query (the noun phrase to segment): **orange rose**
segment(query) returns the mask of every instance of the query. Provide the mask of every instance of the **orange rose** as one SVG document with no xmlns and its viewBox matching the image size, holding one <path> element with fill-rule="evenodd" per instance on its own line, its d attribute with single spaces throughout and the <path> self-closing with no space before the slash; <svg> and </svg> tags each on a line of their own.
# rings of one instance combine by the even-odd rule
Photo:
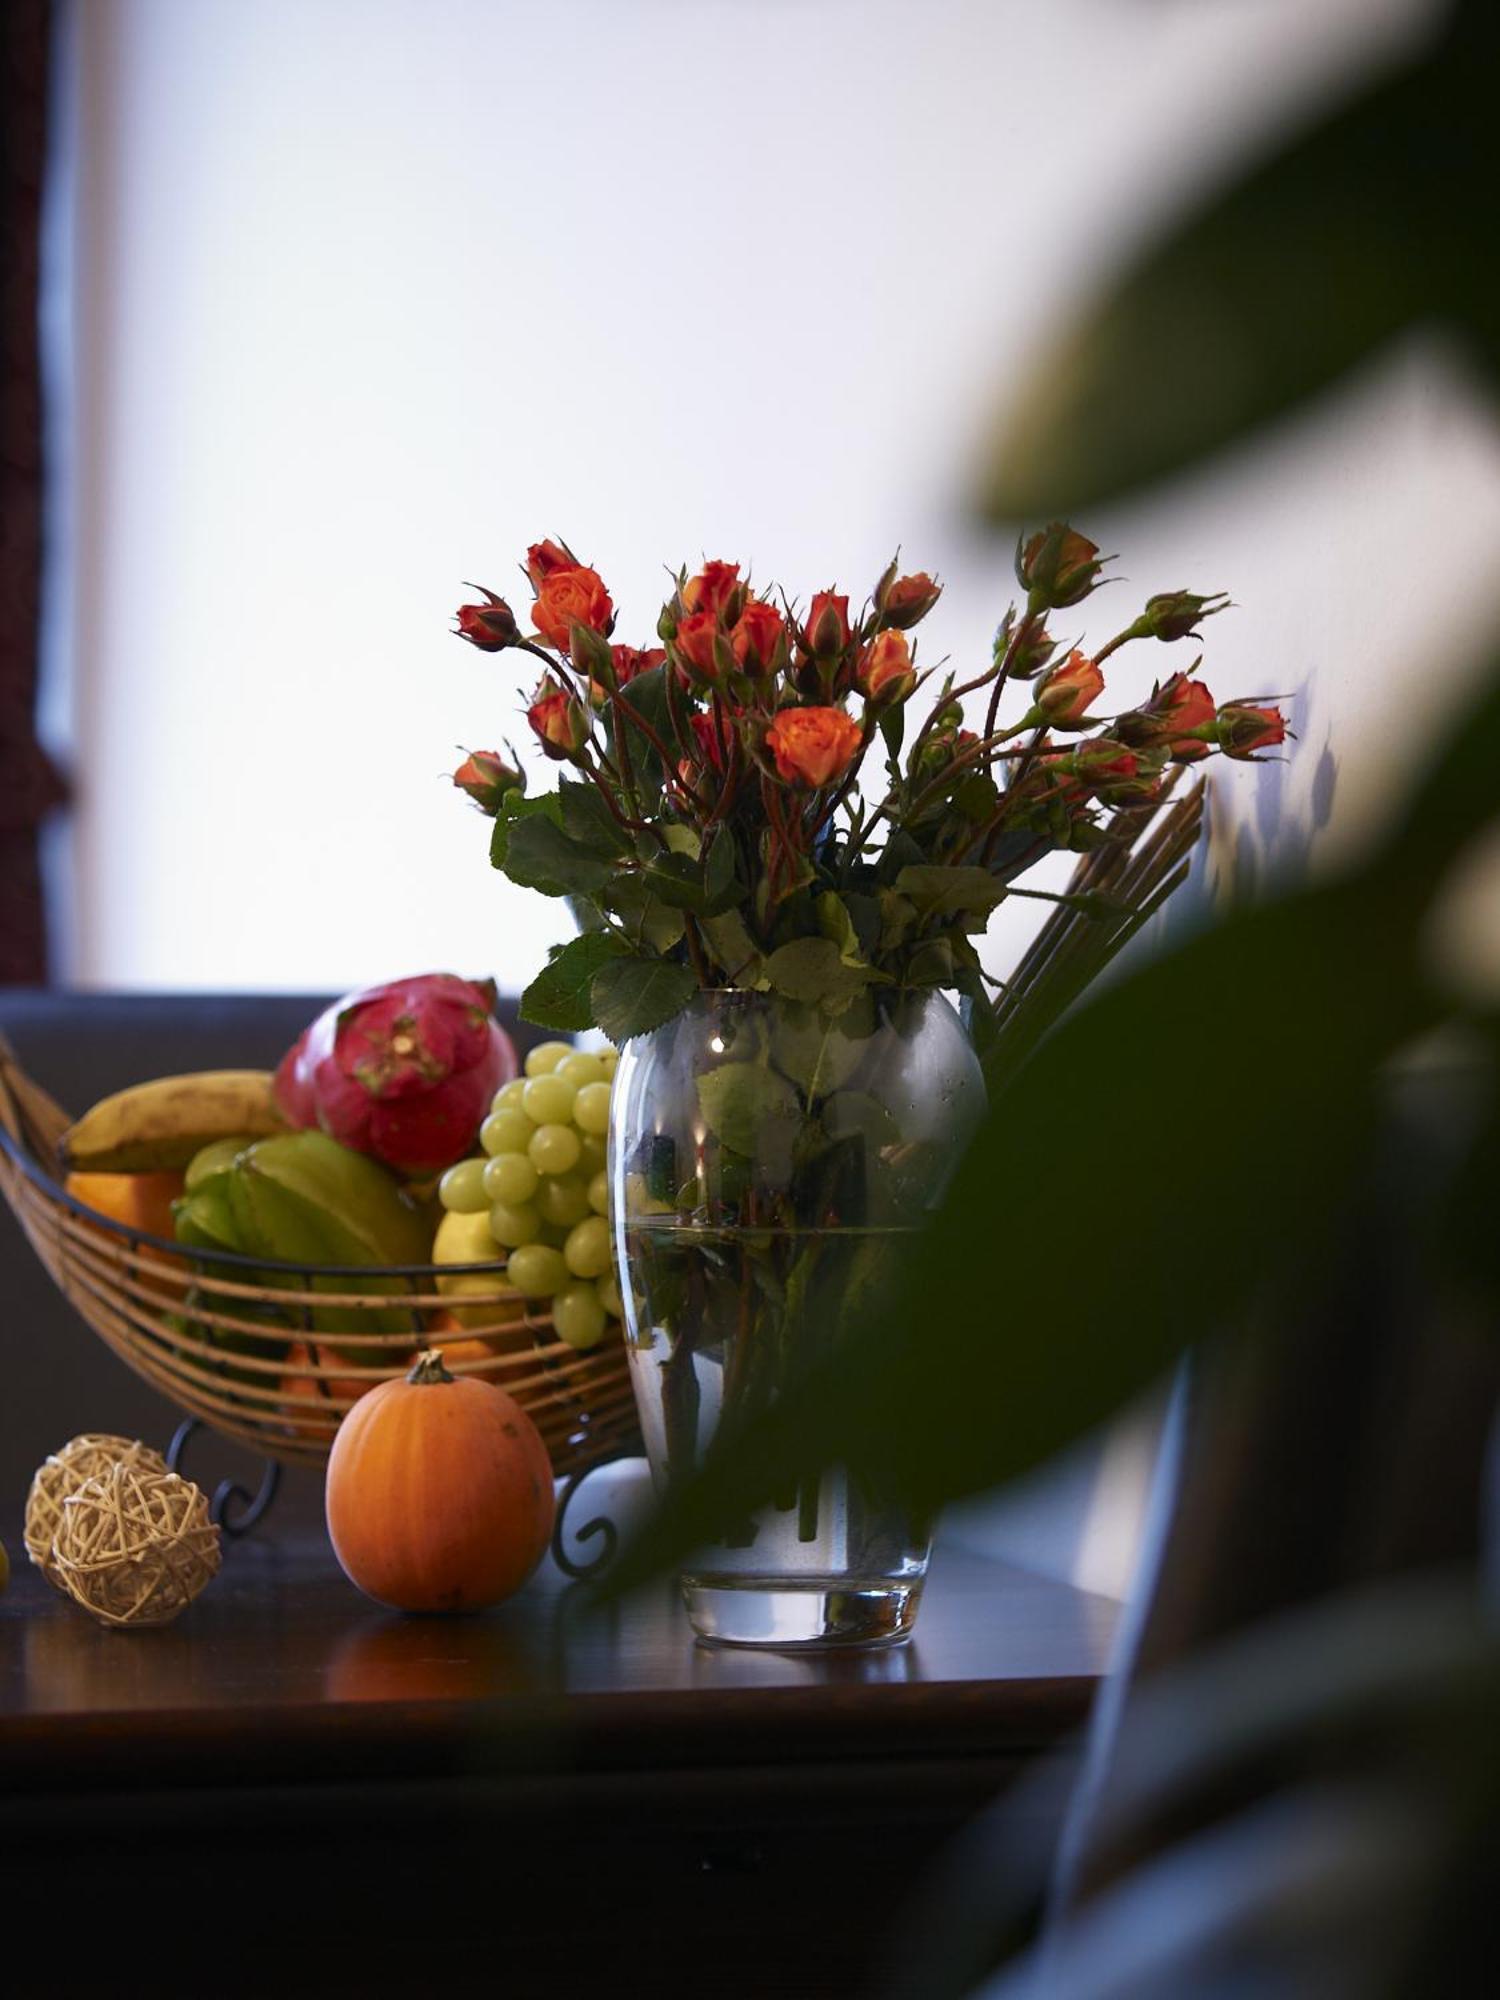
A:
<svg viewBox="0 0 1500 2000">
<path fill-rule="evenodd" d="M 772 671 L 785 629 L 783 619 L 773 606 L 764 600 L 750 599 L 746 603 L 733 629 L 731 643 L 736 661 L 745 674 L 755 676 Z"/>
<path fill-rule="evenodd" d="M 857 672 L 857 687 L 868 701 L 882 703 L 907 699 L 915 687 L 916 677 L 912 664 L 909 644 L 903 631 L 892 628 L 881 631 L 870 645 L 861 652 Z"/>
<path fill-rule="evenodd" d="M 706 680 L 712 681 L 718 678 L 718 663 L 716 659 L 716 643 L 718 632 L 717 612 L 705 609 L 693 613 L 683 619 L 677 627 L 674 644 L 681 659 Z"/>
<path fill-rule="evenodd" d="M 545 578 L 557 570 L 578 567 L 577 560 L 567 548 L 549 539 L 528 547 L 525 570 L 534 590 L 539 590 Z"/>
<path fill-rule="evenodd" d="M 1075 605 L 1091 592 L 1102 565 L 1097 545 L 1062 522 L 1054 522 L 1017 546 L 1016 579 L 1028 593 L 1028 607 L 1034 613 L 1048 608 L 1059 609 Z"/>
<path fill-rule="evenodd" d="M 1183 764 L 1209 756 L 1216 717 L 1215 699 L 1205 684 L 1179 672 L 1157 687 L 1135 715 L 1123 718 L 1118 732 L 1123 740 L 1152 746 L 1165 745 L 1172 760 Z"/>
<path fill-rule="evenodd" d="M 624 644 L 614 644 L 610 649 L 612 672 L 609 687 L 595 674 L 591 674 L 589 685 L 590 697 L 596 707 L 602 707 L 609 698 L 611 692 L 627 685 L 641 674 L 663 664 L 667 656 L 663 648 L 640 649 Z"/>
<path fill-rule="evenodd" d="M 639 675 L 663 664 L 667 656 L 663 648 L 638 649 L 625 645 L 613 645 L 611 652 L 616 686 L 624 686 Z"/>
<path fill-rule="evenodd" d="M 1242 700 L 1223 705 L 1217 712 L 1218 743 L 1223 753 L 1233 759 L 1256 761 L 1253 752 L 1281 744 L 1287 735 L 1285 719 L 1278 707 L 1253 705 Z"/>
<path fill-rule="evenodd" d="M 572 761 L 587 741 L 589 730 L 588 718 L 580 701 L 549 678 L 536 691 L 527 712 L 529 722 L 547 756 L 561 761 Z"/>
<path fill-rule="evenodd" d="M 826 707 L 783 708 L 775 717 L 766 736 L 781 778 L 816 789 L 834 782 L 847 771 L 861 744 L 862 731 L 841 709 Z"/>
<path fill-rule="evenodd" d="M 512 789 L 524 789 L 523 774 L 507 765 L 496 751 L 477 751 L 469 754 L 453 775 L 453 784 L 467 793 L 487 816 L 495 816 L 505 792 Z"/>
<path fill-rule="evenodd" d="M 455 614 L 458 634 L 482 650 L 498 651 L 514 644 L 520 635 L 510 607 L 504 600 L 486 591 L 487 602 L 483 604 L 467 604 L 460 606 Z"/>
<path fill-rule="evenodd" d="M 532 614 L 537 631 L 563 654 L 569 651 L 571 627 L 576 624 L 598 633 L 607 633 L 613 618 L 613 605 L 600 577 L 594 570 L 585 566 L 555 568 L 545 575 L 539 587 Z"/>
<path fill-rule="evenodd" d="M 897 577 L 880 598 L 877 607 L 884 624 L 907 630 L 928 614 L 941 594 L 941 587 L 925 571 Z"/>
<path fill-rule="evenodd" d="M 823 591 L 815 594 L 812 599 L 805 626 L 807 645 L 816 656 L 826 659 L 838 654 L 848 642 L 850 635 L 848 616 L 848 597 L 831 591 Z"/>
<path fill-rule="evenodd" d="M 1073 650 L 1063 665 L 1050 672 L 1040 684 L 1036 693 L 1034 713 L 1058 729 L 1084 728 L 1087 709 L 1105 688 L 1104 676 L 1095 663 L 1081 651 Z"/>
<path fill-rule="evenodd" d="M 701 572 L 687 581 L 680 592 L 685 612 L 692 613 L 705 611 L 715 614 L 726 607 L 738 586 L 739 564 L 716 560 L 707 562 Z"/>
</svg>

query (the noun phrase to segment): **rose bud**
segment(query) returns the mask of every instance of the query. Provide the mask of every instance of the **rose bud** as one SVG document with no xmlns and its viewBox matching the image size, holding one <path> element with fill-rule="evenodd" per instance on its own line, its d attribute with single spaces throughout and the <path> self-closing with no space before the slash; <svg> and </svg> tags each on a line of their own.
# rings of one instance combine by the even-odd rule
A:
<svg viewBox="0 0 1500 2000">
<path fill-rule="evenodd" d="M 667 657 L 663 648 L 644 650 L 621 644 L 615 644 L 609 648 L 610 666 L 608 672 L 598 671 L 591 677 L 589 693 L 596 706 L 602 706 L 610 693 L 626 685 L 641 674 L 663 663 Z"/>
<path fill-rule="evenodd" d="M 1157 795 L 1160 771 L 1165 760 L 1161 751 L 1130 751 L 1114 738 L 1101 737 L 1079 747 L 1069 761 L 1074 774 L 1104 803 L 1148 802 Z"/>
<path fill-rule="evenodd" d="M 726 768 L 726 754 L 714 718 L 707 713 L 697 712 L 690 716 L 689 723 L 694 743 L 693 754 L 682 758 L 677 765 L 677 778 L 684 794 L 691 795 L 705 771 L 720 775 Z"/>
<path fill-rule="evenodd" d="M 679 622 L 674 643 L 678 660 L 688 678 L 712 685 L 719 678 L 720 666 L 717 650 L 719 635 L 718 617 L 714 611 L 703 610 L 691 613 Z"/>
<path fill-rule="evenodd" d="M 494 751 L 470 752 L 452 776 L 452 782 L 469 796 L 486 816 L 494 817 L 506 792 L 512 790 L 525 791 L 524 773 L 508 764 Z"/>
<path fill-rule="evenodd" d="M 1225 592 L 1202 596 L 1184 590 L 1157 594 L 1149 598 L 1143 611 L 1131 629 L 1135 636 L 1152 636 L 1165 642 L 1172 642 L 1187 636 L 1198 636 L 1196 629 L 1200 620 L 1230 607 Z"/>
<path fill-rule="evenodd" d="M 707 612 L 716 614 L 721 610 L 728 610 L 738 588 L 739 564 L 713 560 L 705 563 L 703 570 L 684 584 L 680 592 L 683 608 L 687 613 Z"/>
<path fill-rule="evenodd" d="M 1102 566 L 1097 545 L 1061 522 L 1054 522 L 1017 545 L 1015 570 L 1018 581 L 1028 593 L 1028 610 L 1032 613 L 1072 606 L 1088 595 Z"/>
<path fill-rule="evenodd" d="M 883 585 L 877 589 L 875 607 L 883 626 L 906 630 L 914 626 L 931 611 L 941 594 L 942 587 L 924 571 L 895 578 L 888 586 Z"/>
<path fill-rule="evenodd" d="M 1108 737 L 1099 737 L 1079 746 L 1067 760 L 1071 772 L 1092 789 L 1135 778 L 1140 770 L 1140 757 L 1116 740 Z"/>
<path fill-rule="evenodd" d="M 690 716 L 690 725 L 695 741 L 697 761 L 702 766 L 717 772 L 723 772 L 727 756 L 715 719 L 711 714 L 699 712 Z"/>
<path fill-rule="evenodd" d="M 546 578 L 558 570 L 579 567 L 577 559 L 565 544 L 559 544 L 549 539 L 528 547 L 525 571 L 534 591 L 539 591 Z"/>
<path fill-rule="evenodd" d="M 1154 688 L 1151 696 L 1139 708 L 1117 718 L 1113 728 L 1118 739 L 1130 746 L 1164 747 L 1174 762 L 1188 763 L 1209 755 L 1215 738 L 1216 704 L 1206 685 L 1179 672 Z"/>
<path fill-rule="evenodd" d="M 575 761 L 589 738 L 589 721 L 582 702 L 549 677 L 537 688 L 526 716 L 547 757 L 560 761 Z"/>
<path fill-rule="evenodd" d="M 1086 801 L 1087 793 L 1074 772 L 1072 752 L 1056 751 L 1041 755 L 1035 764 L 1011 790 L 1009 796 L 1016 804 L 1045 806 L 1057 802 L 1080 806 Z"/>
<path fill-rule="evenodd" d="M 1263 761 L 1253 756 L 1256 751 L 1271 748 L 1282 743 L 1287 735 L 1285 719 L 1277 707 L 1259 706 L 1241 700 L 1226 704 L 1218 710 L 1216 735 L 1220 750 L 1232 759 L 1244 761 Z"/>
<path fill-rule="evenodd" d="M 785 647 L 785 626 L 782 617 L 772 605 L 763 600 L 751 598 L 744 605 L 730 635 L 730 643 L 734 658 L 741 671 L 754 679 L 774 673 L 783 662 Z"/>
<path fill-rule="evenodd" d="M 866 700 L 874 704 L 886 705 L 906 700 L 915 689 L 917 676 L 912 663 L 909 644 L 903 631 L 892 627 L 879 632 L 869 646 L 861 650 L 856 671 L 856 685 Z"/>
<path fill-rule="evenodd" d="M 1037 688 L 1033 709 L 1028 721 L 1044 722 L 1058 729 L 1087 728 L 1086 710 L 1105 688 L 1104 676 L 1092 659 L 1075 649 L 1064 665 L 1051 671 Z"/>
<path fill-rule="evenodd" d="M 520 639 L 520 632 L 510 607 L 505 601 L 486 590 L 487 603 L 481 604 L 466 604 L 459 607 L 455 615 L 458 634 L 483 651 L 498 651 L 513 645 Z M 484 586 L 470 586 L 483 590 Z"/>
<path fill-rule="evenodd" d="M 863 732 L 842 710 L 827 707 L 790 707 L 776 713 L 765 738 L 773 754 L 778 774 L 785 780 L 815 789 L 830 784 L 844 775 L 859 750 Z"/>
<path fill-rule="evenodd" d="M 1023 635 L 1016 647 L 1011 661 L 1010 678 L 1021 680 L 1032 680 L 1049 665 L 1057 650 L 1057 643 L 1042 626 L 1027 635 Z"/>
<path fill-rule="evenodd" d="M 560 653 L 569 653 L 571 629 L 575 624 L 606 637 L 613 622 L 613 604 L 602 581 L 594 569 L 578 565 L 552 569 L 541 581 L 532 613 L 537 632 Z"/>
<path fill-rule="evenodd" d="M 663 648 L 639 649 L 617 643 L 611 649 L 614 682 L 617 687 L 627 685 L 641 674 L 664 664 L 667 656 Z"/>
<path fill-rule="evenodd" d="M 825 661 L 836 657 L 849 642 L 848 597 L 829 591 L 814 594 L 804 629 L 807 648 L 817 658 Z"/>
</svg>

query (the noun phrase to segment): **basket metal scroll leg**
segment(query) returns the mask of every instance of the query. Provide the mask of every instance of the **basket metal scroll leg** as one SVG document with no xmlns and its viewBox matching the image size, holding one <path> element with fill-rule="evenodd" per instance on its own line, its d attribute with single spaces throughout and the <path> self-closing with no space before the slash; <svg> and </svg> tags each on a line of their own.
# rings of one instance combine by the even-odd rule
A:
<svg viewBox="0 0 1500 2000">
<path fill-rule="evenodd" d="M 210 1504 L 210 1515 L 226 1537 L 234 1538 L 245 1535 L 258 1524 L 270 1507 L 280 1484 L 281 1466 L 275 1461 L 267 1459 L 257 1491 L 252 1495 L 236 1482 L 225 1478 L 215 1489 Z M 165 1456 L 170 1471 L 181 1472 L 183 1455 L 190 1440 L 203 1426 L 197 1418 L 188 1418 L 177 1427 Z"/>
<path fill-rule="evenodd" d="M 585 1521 L 573 1534 L 574 1547 L 594 1538 L 601 1544 L 595 1553 L 582 1560 L 568 1553 L 565 1533 L 568 1513 L 572 1502 L 583 1483 L 604 1466 L 632 1455 L 622 1452 L 589 1466 L 567 1478 L 559 1498 L 551 1543 L 552 1560 L 565 1575 L 578 1581 L 598 1575 L 611 1562 L 619 1543 L 619 1531 L 613 1520 L 601 1515 Z"/>
</svg>

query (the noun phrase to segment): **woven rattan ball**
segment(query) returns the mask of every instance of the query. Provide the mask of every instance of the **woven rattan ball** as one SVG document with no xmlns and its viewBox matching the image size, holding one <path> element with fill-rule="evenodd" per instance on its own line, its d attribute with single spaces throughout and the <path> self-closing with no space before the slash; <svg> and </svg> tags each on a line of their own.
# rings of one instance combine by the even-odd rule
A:
<svg viewBox="0 0 1500 2000">
<path fill-rule="evenodd" d="M 58 1589 L 63 1587 L 52 1566 L 52 1546 L 65 1498 L 85 1482 L 121 1462 L 160 1474 L 168 1469 L 160 1453 L 137 1440 L 106 1434 L 86 1434 L 76 1437 L 42 1463 L 33 1479 L 25 1510 L 23 1536 L 29 1557 Z"/>
<path fill-rule="evenodd" d="M 59 1581 L 76 1602 L 102 1622 L 115 1626 L 165 1624 L 177 1616 L 214 1576 L 220 1566 L 220 1529 L 209 1517 L 208 1500 L 200 1488 L 176 1474 L 117 1463 L 65 1498 L 51 1556 Z"/>
</svg>

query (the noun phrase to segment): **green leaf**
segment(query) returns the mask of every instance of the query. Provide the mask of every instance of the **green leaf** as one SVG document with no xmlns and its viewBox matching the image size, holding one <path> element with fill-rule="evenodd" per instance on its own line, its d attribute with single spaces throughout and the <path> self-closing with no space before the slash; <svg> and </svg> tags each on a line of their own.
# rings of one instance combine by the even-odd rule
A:
<svg viewBox="0 0 1500 2000">
<path fill-rule="evenodd" d="M 703 880 L 706 913 L 711 915 L 730 909 L 742 899 L 743 892 L 737 881 L 738 850 L 734 837 L 727 827 L 721 826 L 712 836 L 704 861 Z"/>
<path fill-rule="evenodd" d="M 608 886 L 605 901 L 636 942 L 663 956 L 683 938 L 686 922 L 680 910 L 669 906 L 650 894 L 639 875 L 617 874 Z"/>
<path fill-rule="evenodd" d="M 894 882 L 897 892 L 908 899 L 925 919 L 963 915 L 986 918 L 1007 894 L 1005 885 L 998 882 L 986 869 L 972 866 L 946 866 L 938 864 L 924 864 L 904 867 Z"/>
<path fill-rule="evenodd" d="M 727 985 L 753 986 L 762 982 L 759 953 L 741 913 L 737 908 L 703 918 L 699 927 L 717 963 L 723 970 Z"/>
<path fill-rule="evenodd" d="M 1010 368 L 982 479 L 981 507 L 996 522 L 1072 514 L 1212 455 L 1344 377 L 1377 349 L 1414 324 L 1456 323 L 1500 366 L 1500 313 L 1491 259 L 1476 251 L 1489 229 L 1491 192 L 1500 179 L 1500 127 L 1493 115 L 1493 51 L 1466 56 L 1457 37 L 1282 145 L 1143 256 L 1073 327 L 1053 331 L 1036 374 L 1018 379 Z M 1290 310 L 1292 300 L 1313 298 L 1317 311 Z"/>
<path fill-rule="evenodd" d="M 956 966 L 952 940 L 945 936 L 922 941 L 913 952 L 903 968 L 905 983 L 914 986 L 950 987 L 956 983 Z"/>
<path fill-rule="evenodd" d="M 787 1080 L 760 1063 L 727 1062 L 697 1078 L 698 1099 L 707 1125 L 724 1146 L 749 1158 L 784 1158 L 803 1121 L 799 1097 Z"/>
<path fill-rule="evenodd" d="M 625 733 L 632 767 L 641 788 L 653 797 L 661 790 L 664 774 L 661 761 L 643 729 L 628 719 L 630 711 L 642 718 L 670 750 L 674 739 L 667 697 L 665 667 L 657 667 L 640 674 L 618 693 L 618 707 L 626 712 Z M 606 709 L 607 730 L 612 746 L 615 742 L 616 703 L 612 701 Z"/>
<path fill-rule="evenodd" d="M 578 845 L 606 859 L 611 859 L 630 851 L 630 836 L 612 817 L 594 783 L 563 779 L 558 788 L 562 825 L 570 839 Z"/>
<path fill-rule="evenodd" d="M 973 825 L 981 825 L 990 819 L 998 809 L 1001 793 L 994 779 L 984 772 L 971 772 L 955 789 L 952 795 L 953 806 Z"/>
<path fill-rule="evenodd" d="M 897 949 L 905 940 L 916 923 L 918 914 L 915 905 L 892 889 L 886 888 L 879 891 L 878 902 L 880 921 L 878 947 L 881 952 L 890 953 Z"/>
<path fill-rule="evenodd" d="M 551 896 L 597 893 L 610 878 L 611 866 L 606 859 L 573 841 L 549 815 L 523 816 L 512 825 L 504 865 L 505 871 L 511 880 Z"/>
<path fill-rule="evenodd" d="M 657 854 L 643 867 L 642 878 L 651 894 L 673 907 L 696 913 L 706 912 L 707 900 L 703 885 L 702 870 L 697 860 L 683 853 Z"/>
<path fill-rule="evenodd" d="M 699 987 L 690 967 L 668 959 L 632 957 L 615 960 L 596 973 L 591 992 L 591 1005 L 594 1021 L 616 1045 L 659 1027 L 682 1011 Z"/>
<path fill-rule="evenodd" d="M 926 854 L 919 842 L 908 833 L 897 829 L 890 835 L 881 854 L 877 870 L 878 879 L 881 884 L 892 884 L 907 865 L 920 865 L 926 863 Z"/>
<path fill-rule="evenodd" d="M 776 991 L 793 1000 L 827 1007 L 849 998 L 874 976 L 868 967 L 850 967 L 843 962 L 837 945 L 826 937 L 796 939 L 778 948 L 765 960 L 765 974 Z"/>
<path fill-rule="evenodd" d="M 626 948 L 613 932 L 592 930 L 553 950 L 547 966 L 522 993 L 519 1010 L 522 1019 L 539 1026 L 567 1032 L 580 1032 L 594 1025 L 591 996 L 593 979 L 608 963 L 624 954 Z"/>
<path fill-rule="evenodd" d="M 868 1037 L 874 1029 L 873 1011 L 858 1003 L 835 1019 L 814 1007 L 800 1007 L 790 1004 L 780 1009 L 772 1032 L 771 1055 L 776 1067 L 793 1080 L 809 1100 L 819 1098 L 846 1082 L 866 1054 Z"/>
<path fill-rule="evenodd" d="M 819 929 L 837 948 L 841 960 L 846 966 L 863 967 L 866 963 L 849 909 L 843 899 L 835 891 L 825 891 L 814 900 Z"/>
<path fill-rule="evenodd" d="M 510 790 L 503 795 L 500 808 L 492 827 L 490 850 L 491 865 L 498 869 L 505 869 L 511 828 L 516 822 L 524 818 L 538 816 L 549 818 L 554 825 L 561 826 L 561 803 L 556 793 L 537 794 L 529 797 L 517 790 Z"/>
<path fill-rule="evenodd" d="M 904 741 L 905 727 L 905 703 L 897 703 L 885 709 L 880 716 L 879 726 L 889 757 L 893 761 L 898 759 Z"/>
</svg>

